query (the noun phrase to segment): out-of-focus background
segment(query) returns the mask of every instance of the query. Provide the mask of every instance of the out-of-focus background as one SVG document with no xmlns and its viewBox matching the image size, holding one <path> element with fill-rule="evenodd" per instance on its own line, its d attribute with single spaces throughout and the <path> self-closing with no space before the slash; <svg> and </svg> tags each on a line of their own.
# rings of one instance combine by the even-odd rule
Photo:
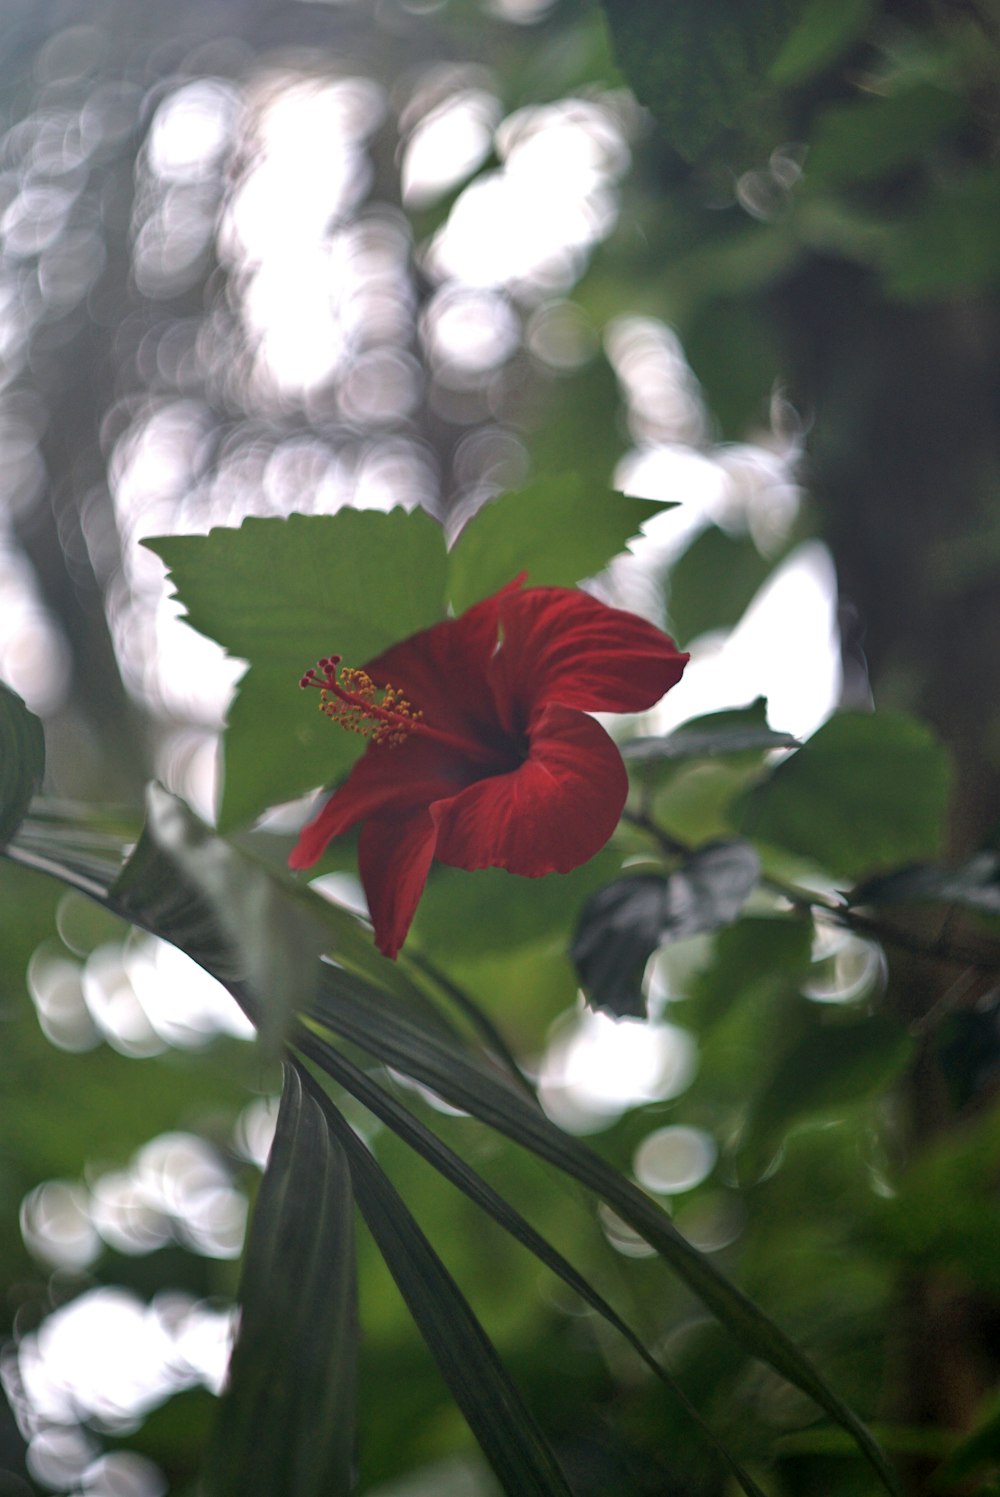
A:
<svg viewBox="0 0 1000 1497">
<path fill-rule="evenodd" d="M 246 516 L 422 505 L 453 535 L 497 493 L 567 471 L 645 497 L 677 501 L 596 587 L 668 626 L 693 653 L 692 669 L 650 728 L 765 695 L 772 725 L 805 738 L 840 704 L 899 706 L 927 714 L 959 754 L 954 850 L 962 853 L 1000 808 L 996 762 L 996 304 L 1000 191 L 991 154 L 991 58 L 959 24 L 943 37 L 920 7 L 853 5 L 821 43 L 785 57 L 783 134 L 733 142 L 693 168 L 661 136 L 614 64 L 602 13 L 575 0 L 173 0 L 4 0 L 0 39 L 0 674 L 46 721 L 52 794 L 134 809 L 154 776 L 211 819 L 217 792 L 219 732 L 239 666 L 183 625 L 144 536 L 236 525 Z M 189 1489 L 224 1368 L 247 1204 L 271 1137 L 274 1084 L 226 997 L 170 948 L 125 932 L 79 899 L 4 870 L 0 914 L 0 1280 L 4 1286 L 0 1492 L 145 1497 Z M 722 1253 L 744 1232 L 746 1206 L 716 1162 L 738 1084 L 726 1061 L 689 1116 L 669 1112 L 698 1068 L 689 1032 L 663 1020 L 652 1033 L 578 1015 L 572 992 L 536 1060 L 553 1117 L 582 1133 L 620 1130 L 615 1148 L 645 1186 L 689 1211 L 691 1240 Z M 428 1383 L 401 1310 L 376 1275 L 368 1288 L 366 1492 L 468 1497 L 494 1490 L 446 1398 Z M 548 1350 L 527 1332 L 540 1308 L 533 1272 L 481 1252 L 462 1214 L 455 1253 L 488 1299 L 519 1374 L 569 1441 L 575 1378 L 601 1388 L 601 1367 L 565 1371 L 575 1334 L 564 1305 L 546 1306 L 560 1333 Z M 815 1002 L 854 1002 L 880 980 L 877 956 L 847 940 L 816 950 Z M 885 1267 L 852 1259 L 859 1317 L 832 1337 L 844 1361 L 886 1292 Z M 734 1394 L 784 1430 L 801 1414 L 759 1377 Z M 697 1377 L 720 1398 L 719 1348 L 689 1319 Z M 632 1259 L 643 1250 L 619 1222 L 602 1224 L 612 1248 Z M 775 1291 L 759 1242 L 755 1289 Z M 694 782 L 692 826 L 714 792 Z M 663 1004 L 685 976 L 662 973 Z M 660 1491 L 655 1469 L 634 1490 Z"/>
</svg>

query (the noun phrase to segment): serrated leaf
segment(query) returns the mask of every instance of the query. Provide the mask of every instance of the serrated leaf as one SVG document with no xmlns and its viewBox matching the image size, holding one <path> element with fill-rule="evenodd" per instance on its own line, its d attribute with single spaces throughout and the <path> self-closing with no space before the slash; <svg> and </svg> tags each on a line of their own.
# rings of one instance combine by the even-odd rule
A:
<svg viewBox="0 0 1000 1497">
<path fill-rule="evenodd" d="M 751 537 L 734 535 L 712 524 L 696 538 L 670 570 L 667 610 L 670 631 L 684 648 L 696 637 L 708 631 L 734 627 L 772 571 L 775 562 L 762 557 Z"/>
<path fill-rule="evenodd" d="M 0 850 L 10 841 L 26 815 L 31 800 L 40 788 L 45 766 L 45 746 L 41 722 L 27 707 L 21 698 L 0 681 Z"/>
<path fill-rule="evenodd" d="M 457 612 L 500 588 L 520 573 L 527 572 L 529 585 L 573 586 L 600 571 L 637 534 L 643 522 L 669 506 L 661 502 L 636 499 L 586 483 L 580 477 L 566 476 L 540 479 L 518 491 L 505 494 L 485 505 L 469 522 L 454 545 L 448 559 L 449 596 Z"/>
<path fill-rule="evenodd" d="M 944 903 L 957 905 L 990 915 L 1000 915 L 1000 852 L 985 851 L 975 855 L 959 867 L 948 868 L 927 864 L 916 864 L 874 877 L 855 887 L 847 898 L 851 905 L 883 906 L 905 904 Z"/>
<path fill-rule="evenodd" d="M 461 1048 L 385 1009 L 378 994 L 342 981 L 338 974 L 323 972 L 314 1010 L 317 1021 L 387 1064 L 427 1086 L 453 1106 L 466 1111 L 594 1191 L 662 1256 L 665 1261 L 754 1357 L 759 1357 L 818 1403 L 840 1425 L 848 1431 L 888 1491 L 899 1492 L 895 1476 L 868 1430 L 816 1371 L 796 1345 L 677 1231 L 670 1219 L 652 1199 L 579 1141 L 566 1135 L 543 1114 L 537 1105 L 504 1076 Z"/>
<path fill-rule="evenodd" d="M 713 842 L 689 855 L 670 876 L 636 875 L 621 879 L 599 891 L 584 905 L 572 947 L 572 956 L 591 1007 L 619 1016 L 646 1017 L 642 980 L 647 960 L 659 946 L 733 922 L 739 915 L 760 874 L 759 858 L 750 844 L 736 840 Z"/>
<path fill-rule="evenodd" d="M 637 97 L 660 121 L 673 148 L 690 159 L 697 157 L 727 128 L 743 126 L 766 88 L 768 72 L 801 14 L 803 0 L 758 0 L 751 6 L 743 0 L 671 0 L 670 5 L 652 5 L 646 0 L 603 0 L 618 64 Z"/>
<path fill-rule="evenodd" d="M 207 1497 L 324 1497 L 356 1491 L 357 1314 L 351 1173 L 343 1149 L 329 1129 L 321 1107 L 303 1088 L 295 1068 L 288 1067 L 271 1155 L 253 1211 L 240 1286 L 241 1324 L 206 1468 Z"/>
<path fill-rule="evenodd" d="M 949 755 L 924 724 L 900 714 L 844 713 L 835 717 L 746 794 L 738 811 L 738 828 L 745 834 L 810 858 L 837 876 L 857 877 L 874 868 L 934 855 L 942 847 L 951 780 Z"/>
<path fill-rule="evenodd" d="M 355 1198 L 370 1232 L 450 1390 L 505 1491 L 512 1497 L 573 1497 L 544 1436 L 505 1371 L 494 1348 L 457 1285 L 371 1152 L 328 1100 L 316 1092 L 331 1131 L 348 1154 Z"/>
<path fill-rule="evenodd" d="M 166 564 L 190 625 L 250 665 L 237 690 L 225 737 L 225 784 L 219 824 L 225 829 L 251 821 L 271 805 L 294 798 L 343 774 L 361 749 L 357 738 L 334 729 L 317 711 L 316 695 L 298 690 L 299 677 L 319 656 L 338 652 L 349 665 L 359 666 L 389 645 L 437 621 L 443 615 L 446 556 L 441 528 L 424 513 L 395 510 L 387 514 L 345 509 L 334 515 L 245 520 L 239 529 L 214 529 L 206 536 L 161 537 L 144 541 Z"/>
</svg>

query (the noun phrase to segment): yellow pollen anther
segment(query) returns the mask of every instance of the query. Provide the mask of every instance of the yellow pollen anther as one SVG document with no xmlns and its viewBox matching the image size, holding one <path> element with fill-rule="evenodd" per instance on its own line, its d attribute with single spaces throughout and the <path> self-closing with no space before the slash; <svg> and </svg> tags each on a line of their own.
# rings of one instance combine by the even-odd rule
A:
<svg viewBox="0 0 1000 1497">
<path fill-rule="evenodd" d="M 319 660 L 317 669 L 307 670 L 300 683 L 303 687 L 314 686 L 320 689 L 319 711 L 346 730 L 370 739 L 373 744 L 395 746 L 405 741 L 422 716 L 412 705 L 400 690 L 390 685 L 379 688 L 362 668 L 340 667 L 340 657 L 332 656 Z"/>
</svg>

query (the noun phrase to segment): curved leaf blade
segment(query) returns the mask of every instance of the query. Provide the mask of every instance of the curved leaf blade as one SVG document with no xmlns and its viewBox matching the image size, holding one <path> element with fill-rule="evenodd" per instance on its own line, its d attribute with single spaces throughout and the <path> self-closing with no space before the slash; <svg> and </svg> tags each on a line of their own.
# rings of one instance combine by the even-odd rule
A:
<svg viewBox="0 0 1000 1497">
<path fill-rule="evenodd" d="M 305 1031 L 296 1040 L 297 1047 L 328 1075 L 358 1100 L 497 1223 L 547 1267 L 626 1340 L 650 1371 L 671 1390 L 704 1436 L 708 1444 L 750 1497 L 763 1497 L 762 1491 L 717 1438 L 673 1378 L 649 1351 L 641 1339 L 593 1287 L 509 1202 L 406 1108 L 329 1043 Z"/>
<path fill-rule="evenodd" d="M 288 1065 L 273 1148 L 254 1210 L 240 1286 L 241 1322 L 206 1470 L 205 1491 L 212 1497 L 345 1497 L 356 1489 L 356 1430 L 358 1333 L 351 1173 L 343 1150 L 312 1095 L 304 1091 L 297 1071 Z"/>
<path fill-rule="evenodd" d="M 371 1153 L 328 1099 L 305 1077 L 305 1085 L 323 1109 L 328 1125 L 348 1156 L 356 1201 L 374 1240 L 457 1403 L 509 1497 L 573 1497 L 539 1427 L 510 1380 L 494 1348 L 457 1285 Z"/>
<path fill-rule="evenodd" d="M 511 1082 L 466 1051 L 387 1012 L 375 993 L 359 994 L 356 984 L 329 968 L 321 980 L 314 1011 L 318 1021 L 392 1067 L 427 1085 L 445 1100 L 502 1133 L 591 1189 L 648 1242 L 752 1355 L 767 1363 L 824 1409 L 835 1422 L 848 1431 L 888 1491 L 899 1491 L 893 1471 L 870 1432 L 784 1332 L 722 1275 L 679 1232 L 657 1204 L 581 1142 L 563 1133 Z"/>
</svg>

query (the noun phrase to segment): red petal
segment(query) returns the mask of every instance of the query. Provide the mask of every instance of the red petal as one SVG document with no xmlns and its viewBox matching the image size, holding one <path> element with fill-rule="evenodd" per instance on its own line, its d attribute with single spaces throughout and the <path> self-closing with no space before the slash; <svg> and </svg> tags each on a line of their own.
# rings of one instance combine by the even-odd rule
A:
<svg viewBox="0 0 1000 1497">
<path fill-rule="evenodd" d="M 436 830 L 433 818 L 425 807 L 403 815 L 376 816 L 365 822 L 359 841 L 359 867 L 374 927 L 376 944 L 385 956 L 394 959 L 405 938 L 424 887 L 435 849 Z"/>
<path fill-rule="evenodd" d="M 583 713 L 552 704 L 544 708 L 534 724 L 527 761 L 513 773 L 483 779 L 430 808 L 438 824 L 438 860 L 465 869 L 499 866 L 519 875 L 536 876 L 554 872 L 567 872 L 585 862 L 605 844 L 615 828 L 627 796 L 627 777 L 618 750 L 600 725 Z"/>
<path fill-rule="evenodd" d="M 587 711 L 634 712 L 650 708 L 679 680 L 689 656 L 677 651 L 674 641 L 646 621 L 626 611 L 612 608 L 582 591 L 554 588 L 531 588 L 500 600 L 501 647 L 490 667 L 502 719 L 511 731 L 525 727 L 540 707 L 553 702 Z"/>
<path fill-rule="evenodd" d="M 499 633 L 499 612 L 502 600 L 521 585 L 519 578 L 495 594 L 468 609 L 465 613 L 418 633 L 391 647 L 364 667 L 377 685 L 390 684 L 401 690 L 430 725 L 464 736 L 497 735 L 498 723 L 496 707 L 489 684 L 488 668 L 497 648 Z"/>
<path fill-rule="evenodd" d="M 331 840 L 366 818 L 391 810 L 403 813 L 417 806 L 425 807 L 468 783 L 473 776 L 453 754 L 432 742 L 415 737 L 396 747 L 380 744 L 370 745 L 344 782 L 325 803 L 317 815 L 303 827 L 297 844 L 288 860 L 292 869 L 306 869 L 316 863 Z"/>
</svg>

